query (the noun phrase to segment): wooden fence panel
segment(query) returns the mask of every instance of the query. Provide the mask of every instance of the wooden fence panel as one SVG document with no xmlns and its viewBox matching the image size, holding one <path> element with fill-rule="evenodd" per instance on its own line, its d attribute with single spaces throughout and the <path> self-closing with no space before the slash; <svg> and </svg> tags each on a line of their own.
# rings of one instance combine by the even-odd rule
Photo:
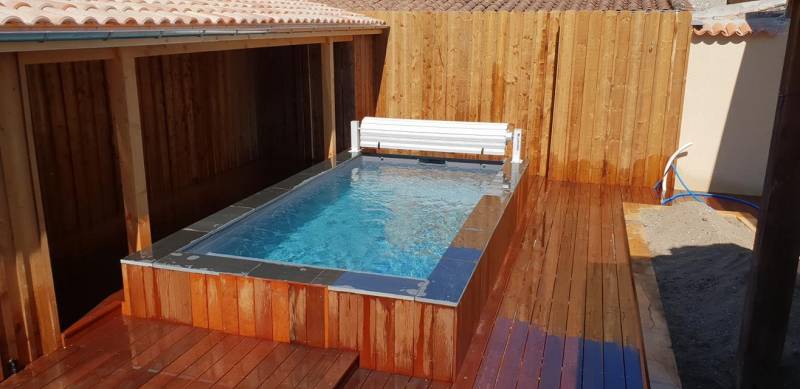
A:
<svg viewBox="0 0 800 389">
<path fill-rule="evenodd" d="M 666 12 L 635 12 L 599 11 L 585 12 L 566 12 L 559 40 L 555 108 L 548 176 L 553 179 L 580 182 L 649 186 L 659 179 L 666 160 L 676 147 L 684 89 L 689 37 L 688 13 Z M 572 18 L 577 20 L 573 31 Z M 588 27 L 588 35 L 582 32 Z"/>
<path fill-rule="evenodd" d="M 355 64 L 373 63 L 385 51 L 379 77 L 366 79 L 355 77 L 356 90 L 375 90 L 373 84 L 359 86 L 360 82 L 377 83 L 377 95 L 373 100 L 357 98 L 356 119 L 371 114 L 388 117 L 507 122 L 524 131 L 524 157 L 535 171 L 556 180 L 648 186 L 658 179 L 663 165 L 676 146 L 679 129 L 690 35 L 689 14 L 684 12 L 582 11 L 543 12 L 369 12 L 370 16 L 385 20 L 390 28 L 384 45 L 374 38 L 360 42 L 361 48 L 354 51 Z"/>
</svg>

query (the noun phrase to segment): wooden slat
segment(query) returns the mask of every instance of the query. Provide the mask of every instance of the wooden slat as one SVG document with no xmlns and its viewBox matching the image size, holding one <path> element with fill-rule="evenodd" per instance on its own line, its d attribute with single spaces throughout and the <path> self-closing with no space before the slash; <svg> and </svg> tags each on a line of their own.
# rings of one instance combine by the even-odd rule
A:
<svg viewBox="0 0 800 389">
<path fill-rule="evenodd" d="M 239 325 L 238 334 L 245 336 L 256 336 L 256 327 L 255 308 L 256 302 L 254 292 L 254 279 L 247 277 L 238 277 L 237 282 L 238 321 Z"/>
<path fill-rule="evenodd" d="M 239 320 L 238 287 L 237 283 L 238 277 L 224 274 L 219 276 L 219 284 L 220 290 L 219 301 L 222 319 L 222 330 L 227 333 L 232 334 L 238 334 L 240 329 L 239 324 Z"/>
<path fill-rule="evenodd" d="M 332 42 L 325 42 L 320 45 L 321 49 L 322 87 L 323 115 L 323 155 L 327 158 L 335 158 L 336 152 L 336 129 L 335 106 L 334 51 Z"/>
<path fill-rule="evenodd" d="M 106 61 L 106 74 L 108 82 L 108 92 L 111 109 L 118 156 L 123 198 L 125 206 L 125 216 L 128 239 L 128 248 L 130 252 L 136 252 L 152 245 L 151 238 L 144 156 L 137 84 L 136 63 L 134 58 L 117 52 L 115 58 Z"/>
<path fill-rule="evenodd" d="M 284 282 L 271 282 L 271 289 L 272 294 L 271 299 L 272 317 L 273 335 L 273 339 L 277 341 L 286 342 L 290 342 L 290 327 L 289 314 L 290 310 L 289 303 L 289 285 Z"/>
<path fill-rule="evenodd" d="M 14 310 L 7 319 L 23 325 L 24 331 L 17 334 L 20 356 L 25 360 L 30 360 L 41 354 L 55 350 L 59 343 L 59 328 L 52 272 L 43 216 L 36 159 L 30 127 L 25 126 L 31 121 L 26 118 L 26 110 L 23 102 L 27 101 L 24 69 L 18 68 L 17 57 L 13 54 L 2 54 L 0 58 L 2 85 L 0 92 L 0 102 L 2 138 L 0 142 L 0 161 L 4 173 L 5 196 L 0 200 L 7 203 L 8 224 L 14 246 L 6 253 L 13 255 L 7 261 L 15 263 L 6 276 L 29 281 L 19 284 L 12 282 L 8 286 L 16 289 L 10 297 L 20 296 L 21 300 L 10 305 Z M 11 266 L 4 260 L 3 266 L 10 270 Z"/>
</svg>

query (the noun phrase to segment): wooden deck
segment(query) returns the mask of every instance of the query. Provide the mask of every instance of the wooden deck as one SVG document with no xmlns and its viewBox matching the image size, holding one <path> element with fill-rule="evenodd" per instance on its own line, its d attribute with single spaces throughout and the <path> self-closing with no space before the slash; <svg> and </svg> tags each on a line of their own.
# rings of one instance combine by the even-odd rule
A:
<svg viewBox="0 0 800 389">
<path fill-rule="evenodd" d="M 630 266 L 622 205 L 623 201 L 651 203 L 654 197 L 647 189 L 554 182 L 541 181 L 532 195 L 531 215 L 523 244 L 517 255 L 510 258 L 490 298 L 454 387 L 494 387 L 555 388 L 559 387 L 644 388 L 646 376 L 642 350 L 642 338 Z"/>
<path fill-rule="evenodd" d="M 33 387 L 127 388 L 138 387 L 156 388 L 211 387 L 287 387 L 330 388 L 335 387 L 356 368 L 358 353 L 322 349 L 233 335 L 166 322 L 132 318 L 113 313 L 92 325 L 69 341 L 68 346 L 33 362 L 21 372 L 0 383 L 0 388 Z"/>
</svg>

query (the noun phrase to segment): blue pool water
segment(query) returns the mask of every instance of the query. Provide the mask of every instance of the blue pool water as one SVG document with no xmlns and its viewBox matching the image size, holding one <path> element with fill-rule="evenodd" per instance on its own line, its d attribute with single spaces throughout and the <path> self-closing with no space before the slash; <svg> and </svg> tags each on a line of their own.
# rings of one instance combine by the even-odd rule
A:
<svg viewBox="0 0 800 389">
<path fill-rule="evenodd" d="M 468 163 L 425 164 L 412 159 L 362 157 L 347 162 L 333 170 L 302 185 L 283 197 L 190 247 L 185 251 L 269 260 L 312 266 L 391 275 L 423 279 L 427 278 L 481 197 L 492 185 L 492 181 L 501 169 L 500 165 L 484 165 Z"/>
</svg>

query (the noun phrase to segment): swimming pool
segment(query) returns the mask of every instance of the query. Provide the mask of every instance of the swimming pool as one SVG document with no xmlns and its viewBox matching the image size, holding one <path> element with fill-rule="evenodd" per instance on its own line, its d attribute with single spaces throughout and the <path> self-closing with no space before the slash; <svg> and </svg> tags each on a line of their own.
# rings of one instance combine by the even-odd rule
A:
<svg viewBox="0 0 800 389">
<path fill-rule="evenodd" d="M 344 152 L 264 189 L 186 227 L 121 260 L 126 313 L 138 317 L 162 319 L 234 334 L 313 346 L 359 351 L 361 367 L 442 380 L 451 380 L 465 354 L 482 309 L 510 251 L 521 244 L 527 197 L 536 179 L 526 173 L 527 164 L 501 164 L 440 160 L 434 163 L 423 158 L 378 156 Z M 405 369 L 420 361 L 429 361 L 420 371 Z"/>
<path fill-rule="evenodd" d="M 329 173 L 309 181 L 244 218 L 223 228 L 214 234 L 184 249 L 185 252 L 289 263 L 326 268 L 427 279 L 482 196 L 498 189 L 498 173 L 502 179 L 501 165 L 457 162 L 428 163 L 415 159 L 362 156 L 346 162 Z"/>
</svg>

